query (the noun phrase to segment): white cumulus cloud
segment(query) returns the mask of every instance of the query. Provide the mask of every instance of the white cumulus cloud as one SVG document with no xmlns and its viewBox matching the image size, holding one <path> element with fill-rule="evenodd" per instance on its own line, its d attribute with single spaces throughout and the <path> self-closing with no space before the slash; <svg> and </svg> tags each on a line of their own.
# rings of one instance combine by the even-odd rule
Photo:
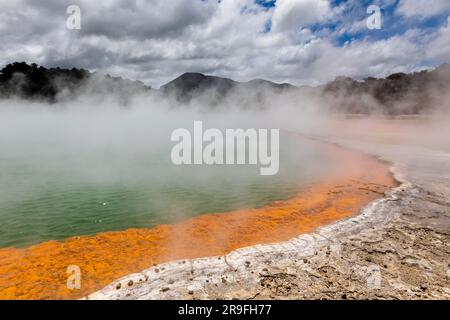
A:
<svg viewBox="0 0 450 320">
<path fill-rule="evenodd" d="M 289 31 L 299 29 L 309 24 L 322 21 L 330 12 L 330 3 L 326 0 L 277 0 L 272 20 L 272 26 L 274 31 Z"/>
<path fill-rule="evenodd" d="M 429 17 L 446 12 L 450 10 L 450 0 L 401 0 L 396 11 L 400 14 L 406 17 L 421 17 L 425 18 Z"/>
</svg>

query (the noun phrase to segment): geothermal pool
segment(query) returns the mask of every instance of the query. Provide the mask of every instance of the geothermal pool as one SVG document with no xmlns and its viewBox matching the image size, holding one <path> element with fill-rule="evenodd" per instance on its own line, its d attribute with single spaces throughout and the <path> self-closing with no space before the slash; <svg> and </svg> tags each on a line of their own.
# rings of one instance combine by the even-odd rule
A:
<svg viewBox="0 0 450 320">
<path fill-rule="evenodd" d="M 93 137 L 84 140 L 69 132 L 66 137 L 63 130 L 54 136 L 47 134 L 12 136 L 0 138 L 0 218 L 0 247 L 22 247 L 50 240 L 61 240 L 72 236 L 91 235 L 101 232 L 134 228 L 150 227 L 165 223 L 176 223 L 188 218 L 206 213 L 216 213 L 232 211 L 237 209 L 262 207 L 274 201 L 287 199 L 321 180 L 326 173 L 329 162 L 321 149 L 286 133 L 280 135 L 280 172 L 274 176 L 260 176 L 258 166 L 246 165 L 215 166 L 195 165 L 174 166 L 170 160 L 170 136 L 156 144 L 151 142 L 146 146 L 144 138 L 138 145 L 133 145 L 134 137 L 129 135 L 130 145 L 124 136 L 121 140 Z"/>
<path fill-rule="evenodd" d="M 145 269 L 152 265 L 175 260 L 221 255 L 241 247 L 288 240 L 300 234 L 314 231 L 319 227 L 356 214 L 365 205 L 396 184 L 389 172 L 389 166 L 370 156 L 282 131 L 280 135 L 280 164 L 278 175 L 260 176 L 260 165 L 202 166 L 174 166 L 170 158 L 172 143 L 169 138 L 173 129 L 190 127 L 194 118 L 173 114 L 181 120 L 168 122 L 166 112 L 159 116 L 152 111 L 144 112 L 123 111 L 117 112 L 59 112 L 27 109 L 22 112 L 5 112 L 0 109 L 0 299 L 68 299 L 79 298 L 102 288 L 117 278 Z M 77 265 L 83 274 L 81 290 L 70 290 L 67 286 L 67 267 Z M 256 126 L 235 123 L 227 118 L 228 128 L 251 128 Z M 203 121 L 209 127 L 222 128 L 212 121 Z"/>
</svg>

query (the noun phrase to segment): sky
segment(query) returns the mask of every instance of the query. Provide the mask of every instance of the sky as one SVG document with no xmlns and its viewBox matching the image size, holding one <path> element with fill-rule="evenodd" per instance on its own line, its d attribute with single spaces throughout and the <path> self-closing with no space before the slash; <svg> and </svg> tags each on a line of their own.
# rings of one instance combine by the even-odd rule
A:
<svg viewBox="0 0 450 320">
<path fill-rule="evenodd" d="M 156 88 L 185 72 L 195 72 L 231 78 L 240 81 L 262 78 L 277 82 L 287 82 L 297 85 L 318 85 L 332 80 L 339 75 L 362 79 L 369 76 L 383 77 L 396 72 L 411 72 L 432 68 L 450 61 L 450 0 L 208 0 L 0 0 L 0 66 L 19 60 L 51 67 L 82 68 L 141 81 Z M 66 12 L 69 5 L 77 5 L 81 9 L 80 30 L 67 29 L 67 20 L 72 16 Z M 381 29 L 369 29 L 366 22 L 374 13 L 366 11 L 371 4 L 380 8 Z"/>
</svg>

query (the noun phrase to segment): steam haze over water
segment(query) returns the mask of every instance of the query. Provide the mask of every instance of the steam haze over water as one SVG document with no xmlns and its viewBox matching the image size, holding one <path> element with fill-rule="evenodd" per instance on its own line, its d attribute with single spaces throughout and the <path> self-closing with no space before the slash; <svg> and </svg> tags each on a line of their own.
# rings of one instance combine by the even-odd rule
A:
<svg viewBox="0 0 450 320">
<path fill-rule="evenodd" d="M 212 166 L 174 166 L 169 156 L 174 143 L 169 140 L 172 129 L 181 128 L 192 130 L 194 120 L 203 120 L 205 127 L 232 128 L 252 128 L 257 124 L 267 126 L 270 113 L 234 112 L 222 113 L 218 112 L 202 113 L 195 111 L 169 110 L 157 105 L 138 105 L 126 111 L 113 104 L 96 106 L 67 105 L 64 110 L 44 105 L 10 101 L 1 104 L 0 113 L 0 237 L 0 247 L 29 245 L 52 239 L 62 239 L 72 236 L 84 235 L 113 230 L 122 230 L 133 227 L 149 227 L 163 223 L 174 223 L 186 218 L 204 213 L 218 213 L 242 208 L 259 207 L 280 199 L 287 199 L 323 177 L 328 162 L 320 150 L 284 132 L 280 135 L 280 172 L 274 176 L 260 176 L 259 166 L 250 165 Z"/>
</svg>

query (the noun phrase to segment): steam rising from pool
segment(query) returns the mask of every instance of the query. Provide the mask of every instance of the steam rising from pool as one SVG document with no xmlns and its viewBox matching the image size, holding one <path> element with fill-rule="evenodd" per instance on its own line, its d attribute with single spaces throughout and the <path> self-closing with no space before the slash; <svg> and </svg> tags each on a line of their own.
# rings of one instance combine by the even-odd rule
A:
<svg viewBox="0 0 450 320">
<path fill-rule="evenodd" d="M 157 94 L 129 96 L 125 109 L 119 98 L 91 95 L 84 95 L 73 101 L 50 105 L 14 100 L 0 100 L 0 234 L 0 247 L 29 245 L 51 239 L 58 239 L 112 230 L 122 230 L 132 227 L 149 227 L 162 223 L 173 223 L 195 215 L 229 211 L 234 209 L 263 206 L 275 200 L 288 198 L 312 184 L 324 179 L 334 169 L 324 155 L 312 145 L 298 140 L 288 133 L 294 131 L 310 135 L 343 136 L 353 139 L 364 139 L 392 143 L 414 143 L 449 150 L 449 120 L 447 107 L 426 119 L 391 122 L 387 128 L 384 121 L 369 116 L 359 122 L 338 121 L 330 116 L 329 109 L 317 94 L 287 92 L 282 95 L 268 93 L 263 104 L 248 108 L 249 102 L 246 96 L 234 96 L 223 105 L 212 107 L 213 95 L 183 107 L 174 103 L 174 99 L 163 99 Z M 170 158 L 172 143 L 169 137 L 176 128 L 191 128 L 195 120 L 201 120 L 206 127 L 222 130 L 240 128 L 281 129 L 280 144 L 280 170 L 276 176 L 260 176 L 258 167 L 241 165 L 223 166 L 174 166 Z M 437 105 L 448 106 L 448 97 L 439 97 Z M 239 101 L 245 101 L 246 109 L 239 105 Z"/>
<path fill-rule="evenodd" d="M 247 165 L 213 166 L 176 166 L 171 163 L 170 152 L 173 144 L 170 140 L 171 132 L 176 128 L 192 126 L 194 120 L 202 120 L 205 126 L 222 129 L 231 128 L 286 128 L 281 117 L 275 118 L 273 111 L 240 111 L 236 110 L 204 112 L 203 108 L 171 109 L 161 101 L 146 98 L 136 100 L 130 108 L 124 109 L 113 100 L 100 103 L 84 99 L 80 101 L 53 106 L 17 101 L 5 101 L 0 104 L 0 216 L 0 247 L 29 245 L 52 239 L 60 239 L 112 230 L 122 230 L 133 227 L 149 227 L 163 223 L 173 223 L 192 216 L 207 213 L 224 212 L 242 208 L 265 206 L 275 200 L 286 199 L 322 178 L 327 162 L 320 151 L 283 131 L 280 137 L 280 173 L 275 176 L 260 176 L 258 167 Z M 303 119 L 291 120 L 300 129 Z"/>
</svg>

